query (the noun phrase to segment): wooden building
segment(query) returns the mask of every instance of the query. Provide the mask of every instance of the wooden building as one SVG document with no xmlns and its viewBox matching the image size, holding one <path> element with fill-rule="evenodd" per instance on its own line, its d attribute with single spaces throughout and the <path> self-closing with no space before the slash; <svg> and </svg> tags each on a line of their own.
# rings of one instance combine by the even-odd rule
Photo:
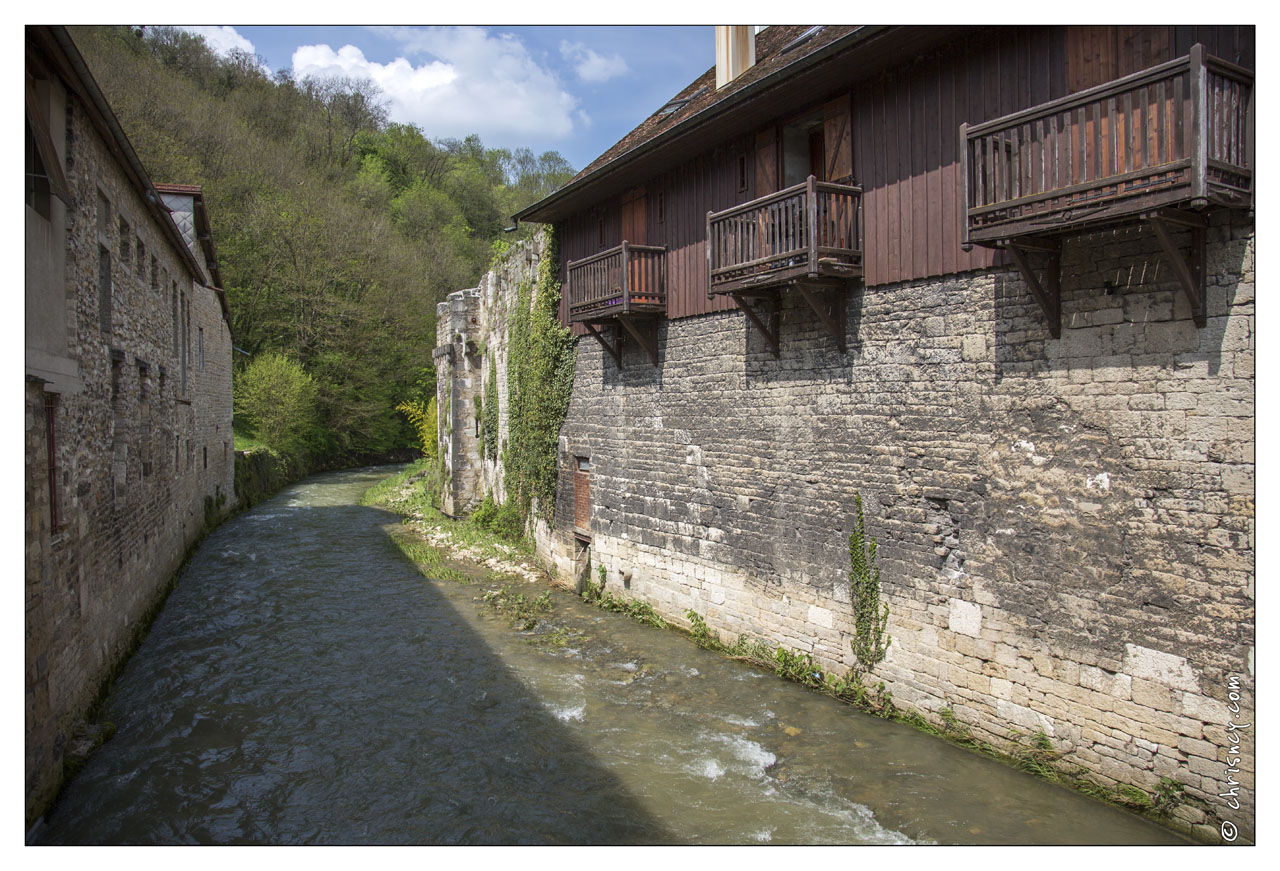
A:
<svg viewBox="0 0 1280 871">
<path fill-rule="evenodd" d="M 716 68 L 707 71 L 554 194 L 515 215 L 516 220 L 553 223 L 560 239 L 563 319 L 580 335 L 592 332 L 619 361 L 617 341 L 635 338 L 654 355 L 653 322 L 741 307 L 777 353 L 777 294 L 798 291 L 843 349 L 842 310 L 851 279 L 866 288 L 1014 263 L 1026 274 L 1056 336 L 1059 316 L 1054 269 L 1059 236 L 1118 222 L 1148 220 L 1167 241 L 1170 226 L 1202 227 L 1206 207 L 1252 207 L 1254 38 L 1252 26 L 1039 26 L 1011 27 L 773 26 L 754 35 L 754 63 L 718 88 Z M 1201 322 L 1204 305 L 1197 263 L 1204 246 L 1182 249 L 1166 246 Z"/>
</svg>

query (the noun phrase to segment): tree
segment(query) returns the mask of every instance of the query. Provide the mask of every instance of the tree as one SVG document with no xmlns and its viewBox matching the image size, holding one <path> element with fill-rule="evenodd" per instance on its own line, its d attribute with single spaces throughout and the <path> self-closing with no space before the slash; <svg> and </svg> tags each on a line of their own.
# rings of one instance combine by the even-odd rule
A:
<svg viewBox="0 0 1280 871">
<path fill-rule="evenodd" d="M 316 387 L 312 378 L 299 364 L 280 354 L 269 353 L 256 358 L 237 376 L 233 388 L 235 416 L 256 438 L 281 453 L 292 456 L 304 456 L 310 453 L 316 438 Z"/>
</svg>

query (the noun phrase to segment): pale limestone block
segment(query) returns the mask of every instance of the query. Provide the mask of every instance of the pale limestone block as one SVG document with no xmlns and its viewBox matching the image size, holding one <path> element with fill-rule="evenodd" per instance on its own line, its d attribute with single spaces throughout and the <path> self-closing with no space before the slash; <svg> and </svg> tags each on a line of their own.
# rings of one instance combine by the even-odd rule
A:
<svg viewBox="0 0 1280 871">
<path fill-rule="evenodd" d="M 813 605 L 808 606 L 808 622 L 812 624 L 826 628 L 832 628 L 833 624 L 833 616 L 831 610 Z"/>
<path fill-rule="evenodd" d="M 1126 642 L 1123 671 L 1129 676 L 1157 681 L 1173 688 L 1189 691 L 1198 691 L 1199 684 L 1186 658 L 1175 654 L 1154 650 Z"/>
<path fill-rule="evenodd" d="M 948 624 L 949 629 L 953 632 L 973 637 L 978 637 L 981 629 L 982 610 L 980 605 L 951 597 Z"/>
</svg>

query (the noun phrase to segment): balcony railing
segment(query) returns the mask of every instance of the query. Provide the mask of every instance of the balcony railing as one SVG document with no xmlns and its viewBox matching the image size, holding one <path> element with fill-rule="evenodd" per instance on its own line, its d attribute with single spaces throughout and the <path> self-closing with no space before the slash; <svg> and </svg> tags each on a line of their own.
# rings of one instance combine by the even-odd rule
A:
<svg viewBox="0 0 1280 871">
<path fill-rule="evenodd" d="M 1182 205 L 1250 206 L 1254 166 L 1253 123 L 1253 73 L 1208 55 L 1198 43 L 1187 56 L 1049 103 L 961 130 L 966 211 L 965 244 L 986 244 L 1021 235 L 1045 234 L 1086 225 L 1094 225 L 1157 208 Z"/>
<path fill-rule="evenodd" d="M 597 254 L 568 264 L 569 319 L 574 322 L 609 319 L 618 315 L 665 313 L 667 304 L 666 291 L 666 247 L 637 245 L 624 241 L 620 245 Z"/>
<path fill-rule="evenodd" d="M 707 213 L 708 293 L 735 293 L 748 288 L 776 285 L 804 277 L 855 277 L 862 274 L 861 188 L 818 181 L 812 175 L 805 182 L 723 211 Z"/>
</svg>

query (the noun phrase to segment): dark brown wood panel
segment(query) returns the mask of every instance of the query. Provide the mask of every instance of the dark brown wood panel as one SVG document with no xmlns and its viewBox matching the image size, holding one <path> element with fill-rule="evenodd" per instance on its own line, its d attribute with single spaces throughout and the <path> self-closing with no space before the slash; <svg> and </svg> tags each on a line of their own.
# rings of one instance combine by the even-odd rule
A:
<svg viewBox="0 0 1280 871">
<path fill-rule="evenodd" d="M 870 286 L 1003 265 L 1006 255 L 979 246 L 966 253 L 959 245 L 965 214 L 958 129 L 1055 100 L 1086 87 L 1181 56 L 1198 40 L 1212 53 L 1249 67 L 1253 61 L 1253 27 L 1148 26 L 1144 27 L 1020 26 L 975 28 L 946 43 L 906 57 L 902 63 L 860 79 L 855 65 L 841 87 L 790 102 L 786 117 L 813 110 L 822 111 L 827 174 L 836 178 L 847 172 L 863 190 L 863 240 L 865 283 Z M 695 155 L 643 184 L 648 192 L 647 243 L 667 248 L 668 317 L 678 318 L 734 308 L 731 299 L 707 296 L 706 215 L 779 190 L 777 116 L 735 140 Z M 990 198 L 1014 196 L 1020 187 L 1040 189 L 1109 171 L 1121 161 L 1151 160 L 1153 154 L 1170 153 L 1188 134 L 1176 110 L 1187 96 L 1164 87 L 1130 95 L 1088 117 L 1039 117 L 1010 131 L 1003 162 L 986 155 Z M 584 213 L 565 223 L 561 258 L 582 259 L 621 242 L 621 205 L 616 201 L 600 205 L 607 231 L 601 245 L 597 212 Z M 1238 154 L 1246 133 L 1227 126 L 1212 141 L 1225 153 Z M 1090 156 L 1099 165 L 1085 167 L 1081 141 L 1099 135 L 1108 147 Z M 664 222 L 656 222 L 653 191 L 664 194 Z M 739 159 L 746 156 L 747 190 L 739 189 Z M 848 117 L 848 134 L 840 134 L 841 118 Z M 1221 100 L 1241 99 L 1225 88 Z"/>
</svg>

